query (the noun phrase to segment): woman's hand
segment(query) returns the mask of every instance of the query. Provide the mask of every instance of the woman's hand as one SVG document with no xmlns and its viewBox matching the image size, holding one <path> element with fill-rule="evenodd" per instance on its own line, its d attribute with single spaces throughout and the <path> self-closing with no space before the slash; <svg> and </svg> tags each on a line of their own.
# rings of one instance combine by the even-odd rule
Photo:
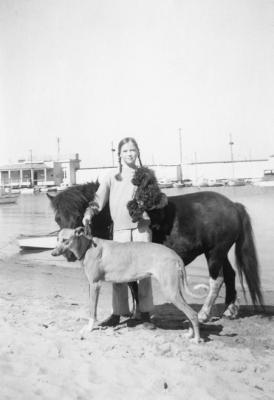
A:
<svg viewBox="0 0 274 400">
<path fill-rule="evenodd" d="M 82 220 L 83 226 L 87 226 L 86 225 L 91 223 L 93 216 L 94 218 L 95 213 L 93 209 L 89 207 L 88 207 L 85 212 L 84 216 Z"/>
<path fill-rule="evenodd" d="M 99 207 L 97 203 L 95 202 L 90 202 L 89 207 L 86 209 L 82 222 L 85 227 L 86 225 L 91 223 L 92 219 L 95 215 L 99 213 Z"/>
</svg>

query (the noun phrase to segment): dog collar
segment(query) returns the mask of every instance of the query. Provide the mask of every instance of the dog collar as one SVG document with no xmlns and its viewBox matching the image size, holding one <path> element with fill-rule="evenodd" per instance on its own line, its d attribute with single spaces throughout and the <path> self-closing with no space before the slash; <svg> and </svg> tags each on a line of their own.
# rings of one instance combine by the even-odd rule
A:
<svg viewBox="0 0 274 400">
<path fill-rule="evenodd" d="M 90 241 L 89 242 L 88 245 L 84 248 L 83 249 L 83 250 L 78 258 L 79 262 L 80 261 L 84 258 L 87 251 L 88 250 L 92 247 L 92 246 L 97 247 L 97 245 L 92 238 L 88 240 Z"/>
</svg>

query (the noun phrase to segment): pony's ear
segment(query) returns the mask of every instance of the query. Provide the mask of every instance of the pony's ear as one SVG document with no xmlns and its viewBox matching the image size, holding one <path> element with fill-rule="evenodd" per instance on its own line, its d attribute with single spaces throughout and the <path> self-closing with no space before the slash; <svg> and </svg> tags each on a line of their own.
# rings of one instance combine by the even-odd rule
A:
<svg viewBox="0 0 274 400">
<path fill-rule="evenodd" d="M 75 236 L 79 236 L 84 235 L 84 227 L 80 226 L 80 227 L 75 228 L 74 233 Z"/>
</svg>

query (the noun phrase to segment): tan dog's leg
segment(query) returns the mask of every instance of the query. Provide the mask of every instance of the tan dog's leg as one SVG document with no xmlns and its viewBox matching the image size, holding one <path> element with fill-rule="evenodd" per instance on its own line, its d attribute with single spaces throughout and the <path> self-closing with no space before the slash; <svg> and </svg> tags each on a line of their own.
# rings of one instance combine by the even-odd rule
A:
<svg viewBox="0 0 274 400">
<path fill-rule="evenodd" d="M 185 335 L 189 338 L 192 339 L 195 343 L 199 343 L 201 341 L 199 328 L 198 315 L 186 302 L 182 295 L 178 294 L 173 301 L 174 305 L 175 305 L 186 315 L 190 322 L 192 326 L 192 327 L 189 328 L 189 332 Z"/>
<path fill-rule="evenodd" d="M 90 318 L 87 325 L 86 325 L 82 328 L 80 332 L 81 338 L 83 338 L 94 329 L 94 327 L 97 321 L 97 308 L 100 289 L 100 283 L 96 282 L 98 283 L 93 283 L 89 285 L 89 294 Z"/>
</svg>

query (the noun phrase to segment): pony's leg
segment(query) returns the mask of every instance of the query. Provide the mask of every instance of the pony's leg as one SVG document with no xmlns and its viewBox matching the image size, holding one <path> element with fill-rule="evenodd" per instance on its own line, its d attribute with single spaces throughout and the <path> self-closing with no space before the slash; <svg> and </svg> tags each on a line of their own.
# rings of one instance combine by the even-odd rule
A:
<svg viewBox="0 0 274 400">
<path fill-rule="evenodd" d="M 215 279 L 214 279 L 210 277 L 209 280 L 209 287 L 210 287 L 208 295 L 201 309 L 198 314 L 199 323 L 200 322 L 205 322 L 209 320 L 211 313 L 212 308 L 219 293 L 224 280 L 222 271 L 221 271 L 219 276 Z"/>
<path fill-rule="evenodd" d="M 227 257 L 226 257 L 223 268 L 224 280 L 225 285 L 226 289 L 225 306 L 225 310 L 223 314 L 226 317 L 232 319 L 236 318 L 238 316 L 240 304 L 237 298 L 237 295 L 235 283 L 235 277 L 236 275 Z"/>
<path fill-rule="evenodd" d="M 205 322 L 209 320 L 212 308 L 219 293 L 222 285 L 224 281 L 223 272 L 223 259 L 215 256 L 215 257 L 209 254 L 206 254 L 207 262 L 208 260 L 210 278 L 209 279 L 209 292 L 203 306 L 199 312 L 198 315 L 199 322 Z"/>
</svg>

